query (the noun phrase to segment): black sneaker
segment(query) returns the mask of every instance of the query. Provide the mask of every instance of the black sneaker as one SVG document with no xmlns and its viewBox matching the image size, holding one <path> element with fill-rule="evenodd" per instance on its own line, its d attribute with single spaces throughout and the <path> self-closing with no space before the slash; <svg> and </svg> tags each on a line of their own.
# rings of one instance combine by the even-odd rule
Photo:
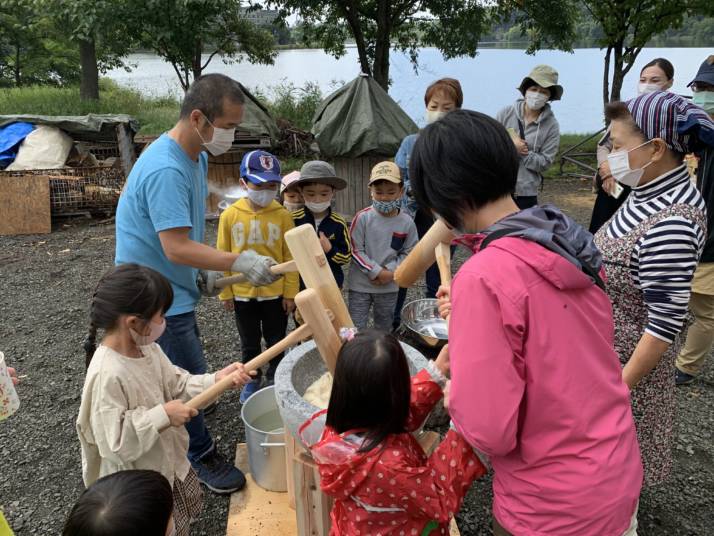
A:
<svg viewBox="0 0 714 536">
<path fill-rule="evenodd" d="M 239 490 L 245 486 L 246 480 L 244 474 L 232 464 L 227 462 L 214 447 L 212 451 L 197 462 L 192 462 L 192 466 L 197 474 L 199 481 L 212 491 L 218 494 L 229 494 Z"/>
<path fill-rule="evenodd" d="M 692 375 L 683 372 L 676 368 L 675 377 L 675 385 L 680 386 L 690 384 L 697 378 Z"/>
</svg>

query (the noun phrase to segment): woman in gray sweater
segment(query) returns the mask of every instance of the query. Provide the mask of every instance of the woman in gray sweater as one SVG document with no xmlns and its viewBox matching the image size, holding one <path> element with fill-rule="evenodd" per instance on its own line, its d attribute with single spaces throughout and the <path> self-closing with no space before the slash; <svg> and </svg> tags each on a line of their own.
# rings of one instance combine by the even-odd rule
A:
<svg viewBox="0 0 714 536">
<path fill-rule="evenodd" d="M 499 111 L 496 118 L 510 133 L 519 155 L 520 162 L 514 199 L 520 209 L 525 209 L 538 204 L 537 194 L 543 180 L 542 174 L 553 162 L 558 151 L 560 140 L 559 125 L 548 102 L 561 99 L 563 88 L 558 83 L 558 72 L 548 65 L 538 65 L 523 80 L 518 88 L 522 96 L 513 104 Z"/>
</svg>

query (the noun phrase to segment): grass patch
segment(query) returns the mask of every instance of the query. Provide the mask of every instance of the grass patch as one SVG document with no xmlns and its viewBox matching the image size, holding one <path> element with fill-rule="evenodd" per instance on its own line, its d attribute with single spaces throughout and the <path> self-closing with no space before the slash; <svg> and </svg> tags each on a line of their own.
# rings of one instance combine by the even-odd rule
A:
<svg viewBox="0 0 714 536">
<path fill-rule="evenodd" d="M 80 100 L 78 87 L 31 86 L 27 87 L 4 89 L 0 94 L 0 115 L 30 114 L 37 115 L 74 115 L 101 114 L 127 114 L 139 120 L 141 134 L 159 134 L 172 127 L 178 117 L 179 101 L 172 97 L 145 97 L 135 90 L 121 87 L 109 79 L 101 79 L 100 84 L 100 98 L 97 102 Z"/>
<path fill-rule="evenodd" d="M 553 164 L 544 174 L 545 179 L 557 179 L 566 177 L 569 174 L 588 175 L 592 175 L 591 172 L 570 162 L 564 162 L 561 169 L 561 156 L 569 149 L 589 138 L 585 143 L 573 151 L 576 155 L 570 154 L 570 156 L 595 168 L 597 167 L 595 152 L 600 135 L 594 136 L 590 134 L 561 134 L 559 151 Z"/>
</svg>

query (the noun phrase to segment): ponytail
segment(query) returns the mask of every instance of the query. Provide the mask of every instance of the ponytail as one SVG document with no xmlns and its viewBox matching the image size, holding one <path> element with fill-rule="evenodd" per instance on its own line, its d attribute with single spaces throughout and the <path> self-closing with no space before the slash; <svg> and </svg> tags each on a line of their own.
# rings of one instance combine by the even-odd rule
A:
<svg viewBox="0 0 714 536">
<path fill-rule="evenodd" d="M 168 280 L 153 269 L 135 264 L 125 264 L 114 267 L 100 279 L 90 305 L 90 327 L 82 345 L 85 352 L 85 362 L 87 369 L 96 350 L 97 330 L 109 331 L 115 328 L 121 315 L 134 315 L 148 321 L 157 313 L 165 314 L 172 304 L 173 292 Z"/>
<path fill-rule="evenodd" d="M 85 351 L 85 369 L 88 369 L 92 358 L 96 349 L 96 344 L 97 328 L 91 323 L 89 330 L 83 342 L 83 347 Z"/>
</svg>

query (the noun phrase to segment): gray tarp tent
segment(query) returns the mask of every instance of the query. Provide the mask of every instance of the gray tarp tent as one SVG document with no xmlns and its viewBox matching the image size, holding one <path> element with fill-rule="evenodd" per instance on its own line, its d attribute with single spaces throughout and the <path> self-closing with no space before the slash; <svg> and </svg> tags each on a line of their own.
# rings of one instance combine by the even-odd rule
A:
<svg viewBox="0 0 714 536">
<path fill-rule="evenodd" d="M 24 115 L 0 115 L 0 126 L 19 121 L 35 124 L 42 124 L 57 127 L 71 134 L 86 135 L 98 135 L 97 138 L 103 138 L 116 139 L 115 127 L 119 124 L 128 124 L 135 134 L 139 128 L 137 121 L 129 115 L 119 114 L 114 115 L 106 114 L 91 114 L 83 116 L 52 116 L 23 114 Z"/>
<path fill-rule="evenodd" d="M 320 105 L 313 119 L 312 133 L 314 134 L 322 155 L 328 157 L 355 157 L 367 155 L 381 155 L 393 157 L 404 137 L 417 132 L 418 128 L 414 122 L 372 77 L 361 75 L 326 98 Z"/>
</svg>

